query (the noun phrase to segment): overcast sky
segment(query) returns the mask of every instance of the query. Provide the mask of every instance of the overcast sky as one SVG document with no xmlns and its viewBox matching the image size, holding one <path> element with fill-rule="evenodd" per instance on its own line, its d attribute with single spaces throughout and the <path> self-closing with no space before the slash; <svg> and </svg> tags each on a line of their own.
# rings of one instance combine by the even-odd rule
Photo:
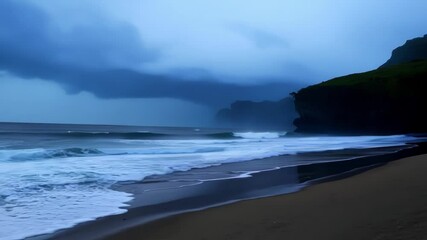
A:
<svg viewBox="0 0 427 240">
<path fill-rule="evenodd" d="M 390 56 L 392 50 L 409 39 L 427 34 L 427 2 L 423 0 L 330 0 L 308 1 L 267 0 L 261 1 L 239 0 L 202 1 L 198 0 L 128 0 L 124 1 L 102 0 L 0 0 L 0 121 L 96 123 L 149 125 L 207 125 L 215 110 L 237 99 L 270 100 L 279 99 L 301 87 L 342 75 L 370 70 L 384 63 Z"/>
</svg>

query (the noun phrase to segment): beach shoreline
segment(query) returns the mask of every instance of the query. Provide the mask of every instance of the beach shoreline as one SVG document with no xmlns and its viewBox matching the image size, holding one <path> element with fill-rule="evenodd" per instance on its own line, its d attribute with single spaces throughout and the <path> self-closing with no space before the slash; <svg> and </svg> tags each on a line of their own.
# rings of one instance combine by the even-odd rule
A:
<svg viewBox="0 0 427 240">
<path fill-rule="evenodd" d="M 121 239 L 121 237 L 115 238 L 116 234 L 124 234 L 133 229 L 142 227 L 175 218 L 177 216 L 185 215 L 189 212 L 198 211 L 203 212 L 210 208 L 224 205 L 229 207 L 231 203 L 243 201 L 244 203 L 248 199 L 281 195 L 297 191 L 320 182 L 334 180 L 344 178 L 384 164 L 390 161 L 426 152 L 423 143 L 421 146 L 416 148 L 412 148 L 393 153 L 363 157 L 359 160 L 331 163 L 322 167 L 342 171 L 337 174 L 333 174 L 326 172 L 323 178 L 320 176 L 310 176 L 306 174 L 313 172 L 316 167 L 310 165 L 297 167 L 299 181 L 302 183 L 295 189 L 281 189 L 282 193 L 274 189 L 267 189 L 265 194 L 259 194 L 251 196 L 240 196 L 236 195 L 236 199 L 215 199 L 211 202 L 207 201 L 207 197 L 203 195 L 200 199 L 194 198 L 183 198 L 182 201 L 165 201 L 165 204 L 159 204 L 154 206 L 144 207 L 138 199 L 143 199 L 138 196 L 145 184 L 136 184 L 124 185 L 123 191 L 134 191 L 135 196 L 135 200 L 131 202 L 131 207 L 127 213 L 118 215 L 104 217 L 93 221 L 80 224 L 72 228 L 59 231 L 53 234 L 36 237 L 28 239 L 100 239 L 106 238 L 111 239 Z M 273 185 L 271 179 L 283 177 L 285 175 L 292 175 L 292 170 L 286 168 L 271 171 L 258 173 L 249 178 L 237 179 L 243 181 L 236 185 L 236 189 L 240 189 L 244 186 L 257 184 Z M 210 197 L 214 196 L 219 193 L 211 190 L 218 189 L 223 193 L 218 196 L 223 197 L 229 195 L 227 191 L 230 183 L 239 182 L 235 179 L 216 181 L 200 184 L 197 191 L 207 191 L 211 193 Z M 362 161 L 366 161 L 360 167 L 349 164 Z M 163 197 L 175 195 L 169 191 L 166 195 L 159 195 Z M 347 152 L 341 151 L 342 156 L 347 155 Z M 189 191 L 194 191 L 196 188 L 190 188 Z M 349 168 L 346 171 L 343 167 Z M 232 187 L 230 191 L 234 191 Z"/>
<path fill-rule="evenodd" d="M 337 181 L 328 182 L 316 185 L 295 193 L 253 200 L 247 200 L 232 204 L 200 211 L 178 215 L 125 230 L 103 239 L 113 240 L 120 239 L 269 239 L 416 239 L 427 239 L 427 187 L 425 183 L 427 179 L 427 154 L 404 158 L 354 176 Z"/>
</svg>

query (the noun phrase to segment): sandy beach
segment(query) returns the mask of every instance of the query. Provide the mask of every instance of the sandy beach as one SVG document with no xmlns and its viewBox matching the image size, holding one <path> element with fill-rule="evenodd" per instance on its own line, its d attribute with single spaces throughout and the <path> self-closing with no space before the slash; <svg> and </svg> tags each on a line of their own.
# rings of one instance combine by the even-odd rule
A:
<svg viewBox="0 0 427 240">
<path fill-rule="evenodd" d="M 427 239 L 427 155 L 420 155 L 399 160 L 352 177 L 336 181 L 319 184 L 296 193 L 241 202 L 191 213 L 182 214 L 132 228 L 110 236 L 105 239 L 172 239 L 176 240 L 183 239 L 319 239 L 412 239 Z"/>
</svg>

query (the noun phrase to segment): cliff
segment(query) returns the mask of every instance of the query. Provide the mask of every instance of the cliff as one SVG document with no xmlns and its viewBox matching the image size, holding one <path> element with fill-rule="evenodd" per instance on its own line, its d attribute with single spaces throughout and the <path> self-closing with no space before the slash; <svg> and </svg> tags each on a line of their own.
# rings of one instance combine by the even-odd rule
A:
<svg viewBox="0 0 427 240">
<path fill-rule="evenodd" d="M 236 128 L 248 130 L 294 130 L 293 121 L 297 115 L 296 114 L 293 99 L 288 97 L 276 102 L 272 101 L 255 102 L 249 101 L 235 101 L 229 108 L 221 109 L 217 114 L 216 119 L 219 126 Z"/>
<path fill-rule="evenodd" d="M 427 61 L 416 61 L 408 63 L 383 67 L 373 71 L 337 78 L 302 89 L 294 95 L 296 109 L 300 117 L 294 121 L 298 132 L 323 133 L 387 134 L 427 132 L 427 116 L 425 112 L 427 108 Z"/>
<path fill-rule="evenodd" d="M 391 66 L 414 61 L 427 60 L 427 35 L 424 35 L 424 37 L 417 38 L 407 41 L 404 45 L 397 48 L 393 50 L 391 58 L 384 64 L 379 68 L 389 67 Z"/>
</svg>

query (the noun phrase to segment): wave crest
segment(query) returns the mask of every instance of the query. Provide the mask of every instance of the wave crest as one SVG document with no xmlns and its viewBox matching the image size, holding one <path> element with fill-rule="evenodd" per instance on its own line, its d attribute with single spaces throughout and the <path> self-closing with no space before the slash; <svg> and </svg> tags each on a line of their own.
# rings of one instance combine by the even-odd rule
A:
<svg viewBox="0 0 427 240">
<path fill-rule="evenodd" d="M 105 153 L 97 149 L 93 148 L 66 148 L 64 149 L 48 149 L 50 150 L 42 149 L 15 150 L 5 150 L 0 152 L 0 157 L 6 160 L 11 161 L 23 161 L 36 160 L 56 158 L 79 157 L 94 155 L 101 155 Z"/>
<path fill-rule="evenodd" d="M 248 139 L 273 139 L 282 137 L 286 135 L 286 132 L 281 133 L 279 132 L 237 132 L 232 134 L 236 137 Z"/>
</svg>

